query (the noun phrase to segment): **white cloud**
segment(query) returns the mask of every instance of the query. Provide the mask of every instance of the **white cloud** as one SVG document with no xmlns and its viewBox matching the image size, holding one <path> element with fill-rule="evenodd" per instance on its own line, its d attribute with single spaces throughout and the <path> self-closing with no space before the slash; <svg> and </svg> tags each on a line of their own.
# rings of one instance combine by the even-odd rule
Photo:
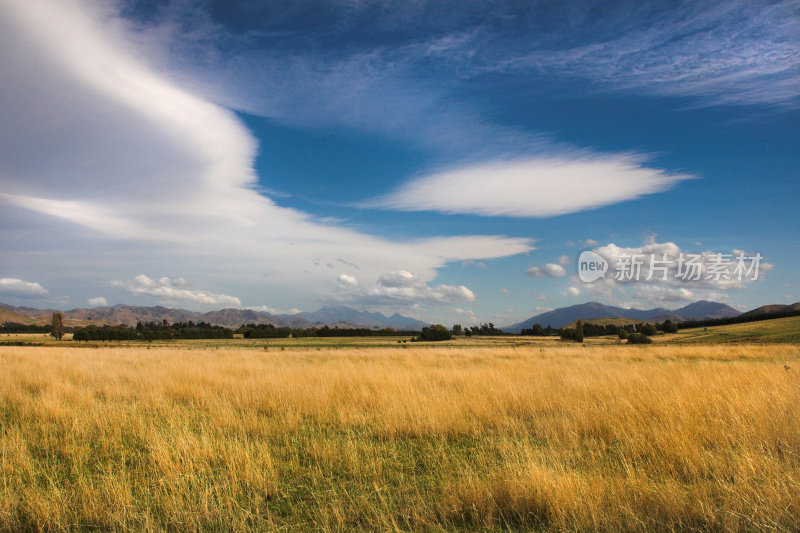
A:
<svg viewBox="0 0 800 533">
<path fill-rule="evenodd" d="M 582 245 L 586 247 L 590 247 L 597 246 L 598 244 L 597 240 L 591 239 L 586 239 L 582 241 Z"/>
<path fill-rule="evenodd" d="M 566 255 L 562 255 L 558 260 L 558 264 L 562 266 L 567 266 L 571 264 L 571 258 Z"/>
<path fill-rule="evenodd" d="M 162 304 L 176 304 L 187 303 L 199 305 L 204 307 L 225 306 L 241 306 L 241 301 L 237 297 L 200 290 L 193 290 L 182 288 L 186 283 L 183 278 L 171 279 L 167 277 L 163 277 L 156 281 L 145 275 L 141 274 L 136 276 L 130 281 L 113 281 L 111 285 L 123 288 L 128 292 L 135 295 L 156 297 Z"/>
<path fill-rule="evenodd" d="M 428 175 L 405 184 L 393 193 L 372 202 L 370 206 L 399 210 L 474 214 L 488 216 L 547 217 L 596 208 L 667 190 L 678 182 L 694 177 L 687 174 L 674 174 L 644 166 L 642 157 L 628 155 L 565 155 L 555 157 L 539 157 L 479 164 Z"/>
<path fill-rule="evenodd" d="M 50 294 L 39 283 L 23 281 L 23 280 L 15 278 L 0 278 L 0 294 L 5 295 L 23 297 L 36 297 L 47 296 Z"/>
<path fill-rule="evenodd" d="M 525 273 L 530 276 L 535 277 L 549 277 L 553 278 L 564 277 L 568 274 L 565 269 L 561 266 L 562 265 L 549 263 L 542 267 L 536 267 L 534 266 L 526 269 Z"/>
<path fill-rule="evenodd" d="M 574 287 L 569 287 L 566 292 L 566 295 L 573 298 L 579 296 L 580 294 L 580 290 L 573 286 Z"/>
<path fill-rule="evenodd" d="M 96 307 L 102 307 L 107 306 L 107 302 L 106 298 L 102 297 L 97 297 L 93 298 L 90 298 L 87 302 L 89 306 Z"/>
<path fill-rule="evenodd" d="M 279 314 L 279 311 L 273 308 L 268 306 L 262 305 L 263 306 L 258 306 L 248 307 L 245 309 L 258 312 L 262 312 L 272 314 Z"/>
<path fill-rule="evenodd" d="M 377 280 L 374 286 L 367 289 L 341 286 L 343 291 L 339 296 L 340 300 L 359 303 L 365 305 L 406 304 L 423 303 L 438 305 L 444 305 L 462 302 L 475 302 L 475 295 L 470 289 L 462 285 L 449 285 L 443 284 L 432 286 L 426 283 L 415 274 L 405 270 L 398 270 L 383 274 Z"/>
<path fill-rule="evenodd" d="M 478 323 L 479 320 L 476 314 L 471 310 L 459 308 L 452 308 L 450 311 L 455 314 L 463 317 L 470 321 L 470 323 Z"/>
<path fill-rule="evenodd" d="M 410 272 L 403 270 L 386 273 L 379 277 L 378 281 L 378 285 L 387 288 L 397 288 L 412 287 L 418 283 L 416 276 Z"/>
<path fill-rule="evenodd" d="M 350 287 L 354 287 L 358 285 L 358 280 L 353 276 L 346 274 L 342 274 L 338 276 L 338 280 L 342 285 Z"/>
</svg>

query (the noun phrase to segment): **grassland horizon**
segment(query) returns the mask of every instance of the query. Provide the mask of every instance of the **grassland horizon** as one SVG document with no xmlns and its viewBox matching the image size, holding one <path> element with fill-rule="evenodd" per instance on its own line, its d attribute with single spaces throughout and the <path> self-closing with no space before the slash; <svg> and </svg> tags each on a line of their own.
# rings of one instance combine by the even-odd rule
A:
<svg viewBox="0 0 800 533">
<path fill-rule="evenodd" d="M 537 530 L 668 531 L 681 530 L 760 531 L 800 528 L 800 349 L 792 344 L 721 346 L 473 346 L 272 350 L 192 346 L 81 349 L 0 346 L 1 531 L 160 531 Z"/>
</svg>

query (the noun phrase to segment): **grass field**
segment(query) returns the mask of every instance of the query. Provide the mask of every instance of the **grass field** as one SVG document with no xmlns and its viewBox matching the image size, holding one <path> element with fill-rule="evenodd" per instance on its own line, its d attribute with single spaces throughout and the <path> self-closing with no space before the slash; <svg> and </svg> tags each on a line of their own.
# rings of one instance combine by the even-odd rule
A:
<svg viewBox="0 0 800 533">
<path fill-rule="evenodd" d="M 678 529 L 748 531 L 798 530 L 800 520 L 800 349 L 796 345 L 692 346 L 657 344 L 646 347 L 553 345 L 410 347 L 404 349 L 336 347 L 278 349 L 187 346 L 68 349 L 60 347 L 0 347 L 0 530 L 229 531 L 544 530 L 673 531 Z"/>
</svg>

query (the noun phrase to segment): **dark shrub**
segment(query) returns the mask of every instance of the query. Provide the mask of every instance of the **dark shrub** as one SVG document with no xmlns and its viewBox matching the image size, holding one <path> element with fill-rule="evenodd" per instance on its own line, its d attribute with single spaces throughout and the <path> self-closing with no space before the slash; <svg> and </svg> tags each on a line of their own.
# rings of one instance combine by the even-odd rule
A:
<svg viewBox="0 0 800 533">
<path fill-rule="evenodd" d="M 653 340 L 643 334 L 639 333 L 632 333 L 628 338 L 627 342 L 631 344 L 651 344 Z"/>
<path fill-rule="evenodd" d="M 429 327 L 423 327 L 418 339 L 419 341 L 439 341 L 450 340 L 452 337 L 451 332 L 443 325 L 436 324 Z"/>
</svg>

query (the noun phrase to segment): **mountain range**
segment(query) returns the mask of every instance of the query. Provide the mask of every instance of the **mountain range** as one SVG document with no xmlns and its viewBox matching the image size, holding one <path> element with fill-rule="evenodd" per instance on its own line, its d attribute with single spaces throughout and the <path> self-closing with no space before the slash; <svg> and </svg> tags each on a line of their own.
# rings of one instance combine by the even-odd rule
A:
<svg viewBox="0 0 800 533">
<path fill-rule="evenodd" d="M 388 317 L 380 313 L 363 312 L 342 306 L 327 306 L 313 312 L 303 312 L 295 314 L 273 314 L 261 311 L 230 308 L 203 313 L 157 306 L 148 307 L 119 304 L 119 305 L 91 308 L 79 308 L 62 311 L 67 326 L 82 325 L 89 323 L 122 324 L 133 326 L 138 322 L 160 322 L 164 320 L 170 323 L 179 322 L 202 322 L 236 328 L 243 324 L 272 324 L 279 327 L 306 328 L 327 325 L 331 327 L 363 327 L 375 329 L 390 328 L 401 330 L 418 330 L 429 324 L 397 313 Z M 55 309 L 39 309 L 28 307 L 17 307 L 0 303 L 0 322 L 35 323 L 47 324 Z"/>
<path fill-rule="evenodd" d="M 524 321 L 501 328 L 506 332 L 517 333 L 536 324 L 558 328 L 576 321 L 581 320 L 611 317 L 622 317 L 644 321 L 661 322 L 668 319 L 675 321 L 681 321 L 712 318 L 722 318 L 738 316 L 742 314 L 732 307 L 725 304 L 709 301 L 699 301 L 677 309 L 671 310 L 664 308 L 643 309 L 613 307 L 595 301 L 557 309 L 534 316 Z"/>
<path fill-rule="evenodd" d="M 325 324 L 342 322 L 357 325 L 367 325 L 371 327 L 389 327 L 404 330 L 418 330 L 430 324 L 395 313 L 389 317 L 377 312 L 358 311 L 344 306 L 326 306 L 314 312 L 301 312 L 294 315 L 280 315 L 283 316 L 300 317 L 312 323 L 320 323 Z"/>
</svg>

